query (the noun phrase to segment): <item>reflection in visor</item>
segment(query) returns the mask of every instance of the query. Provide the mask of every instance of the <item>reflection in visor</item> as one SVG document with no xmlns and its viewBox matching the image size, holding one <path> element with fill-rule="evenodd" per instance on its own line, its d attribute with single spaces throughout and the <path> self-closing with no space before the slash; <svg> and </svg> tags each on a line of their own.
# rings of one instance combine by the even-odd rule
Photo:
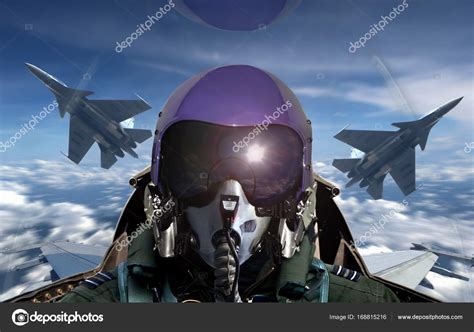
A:
<svg viewBox="0 0 474 332">
<path fill-rule="evenodd" d="M 249 135 L 256 127 L 231 127 L 215 125 L 196 121 L 183 121 L 173 125 L 164 134 L 161 145 L 160 177 L 164 186 L 179 199 L 188 199 L 190 204 L 212 200 L 215 194 L 216 187 L 225 180 L 234 179 L 240 183 L 250 203 L 256 206 L 265 206 L 272 205 L 294 194 L 302 183 L 303 146 L 298 134 L 288 127 L 277 125 L 273 125 L 255 135 Z"/>
</svg>

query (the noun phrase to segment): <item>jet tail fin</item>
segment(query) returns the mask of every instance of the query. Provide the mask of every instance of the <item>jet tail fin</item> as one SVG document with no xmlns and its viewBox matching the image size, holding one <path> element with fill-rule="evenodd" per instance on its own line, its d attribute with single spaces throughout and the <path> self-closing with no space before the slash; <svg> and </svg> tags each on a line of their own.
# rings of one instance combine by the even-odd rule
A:
<svg viewBox="0 0 474 332">
<path fill-rule="evenodd" d="M 105 169 L 109 169 L 117 160 L 117 159 L 113 153 L 111 152 L 106 148 L 100 144 L 99 145 L 101 152 L 101 167 Z"/>
<path fill-rule="evenodd" d="M 124 130 L 135 142 L 140 143 L 144 142 L 146 140 L 152 136 L 152 132 L 150 130 L 138 129 L 124 128 Z"/>
<path fill-rule="evenodd" d="M 332 165 L 344 173 L 351 171 L 354 167 L 361 159 L 357 159 L 351 158 L 353 159 L 334 159 Z"/>
<path fill-rule="evenodd" d="M 375 182 L 371 183 L 367 189 L 367 191 L 372 197 L 375 200 L 381 199 L 383 194 L 383 183 L 385 176 L 384 176 L 380 179 L 379 179 Z"/>
</svg>

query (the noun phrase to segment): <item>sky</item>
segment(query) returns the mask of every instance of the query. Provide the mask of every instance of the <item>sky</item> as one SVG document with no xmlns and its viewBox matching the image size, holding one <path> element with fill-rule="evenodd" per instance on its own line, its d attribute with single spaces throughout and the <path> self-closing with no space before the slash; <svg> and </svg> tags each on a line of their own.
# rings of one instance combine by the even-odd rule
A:
<svg viewBox="0 0 474 332">
<path fill-rule="evenodd" d="M 417 149 L 417 181 L 424 187 L 406 198 L 408 203 L 379 234 L 375 234 L 360 250 L 363 254 L 409 249 L 411 241 L 440 245 L 451 251 L 471 256 L 474 252 L 473 235 L 474 154 L 473 79 L 474 32 L 473 23 L 474 3 L 470 1 L 406 0 L 406 8 L 354 53 L 348 48 L 403 1 L 349 0 L 303 0 L 299 6 L 273 24 L 254 31 L 224 31 L 197 23 L 175 10 L 170 11 L 122 52 L 116 53 L 115 47 L 167 1 L 17 0 L 0 0 L 0 142 L 5 142 L 35 115 L 54 101 L 53 96 L 25 67 L 24 62 L 32 63 L 58 78 L 71 87 L 94 91 L 90 99 L 133 99 L 136 92 L 153 107 L 135 118 L 135 128 L 154 129 L 159 111 L 176 88 L 188 78 L 210 68 L 233 64 L 249 64 L 271 72 L 287 84 L 296 94 L 313 124 L 313 159 L 316 171 L 342 187 L 347 180 L 331 165 L 333 158 L 350 158 L 352 148 L 332 137 L 347 124 L 352 129 L 395 130 L 390 123 L 414 120 L 433 109 L 455 98 L 465 96 L 460 104 L 438 123 L 431 132 L 425 152 Z M 139 160 L 127 156 L 108 171 L 99 168 L 99 150 L 95 145 L 78 167 L 59 153 L 68 149 L 68 118 L 61 119 L 56 110 L 49 114 L 12 147 L 0 153 L 0 236 L 0 248 L 36 241 L 69 239 L 94 244 L 107 245 L 113 233 L 114 224 L 131 190 L 127 185 L 128 178 L 149 164 L 152 143 L 149 139 L 138 147 Z M 367 193 L 357 187 L 342 190 L 337 202 L 347 219 L 355 239 L 362 236 L 372 224 L 404 199 L 390 177 L 385 184 L 384 200 L 373 201 Z M 453 301 L 473 301 L 472 282 L 462 284 L 430 275 L 430 281 L 440 286 L 434 291 L 422 290 L 440 298 Z M 380 69 L 380 64 L 387 68 L 389 74 Z M 19 212 L 27 205 L 27 212 Z"/>
</svg>

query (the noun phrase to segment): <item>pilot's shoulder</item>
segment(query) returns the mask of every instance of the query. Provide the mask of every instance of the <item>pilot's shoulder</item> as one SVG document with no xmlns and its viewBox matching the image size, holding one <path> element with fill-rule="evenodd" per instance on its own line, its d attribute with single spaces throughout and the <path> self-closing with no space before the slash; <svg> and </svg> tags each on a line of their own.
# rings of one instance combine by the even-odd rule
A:
<svg viewBox="0 0 474 332">
<path fill-rule="evenodd" d="M 108 272 L 103 271 L 96 274 L 80 283 L 79 285 L 64 295 L 59 302 L 71 303 L 84 302 L 119 302 L 119 294 L 117 278 L 117 270 L 112 270 Z"/>
<path fill-rule="evenodd" d="M 386 286 L 380 282 L 368 278 L 356 271 L 353 271 L 338 265 L 328 266 L 329 274 L 329 302 L 347 302 L 366 303 L 400 302 L 396 295 Z"/>
</svg>

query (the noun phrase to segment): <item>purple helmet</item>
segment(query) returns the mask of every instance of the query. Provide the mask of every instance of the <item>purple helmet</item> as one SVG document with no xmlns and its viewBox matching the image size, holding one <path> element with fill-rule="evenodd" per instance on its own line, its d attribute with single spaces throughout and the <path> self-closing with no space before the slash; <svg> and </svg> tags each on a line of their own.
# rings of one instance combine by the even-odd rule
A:
<svg viewBox="0 0 474 332">
<path fill-rule="evenodd" d="M 284 83 L 270 73 L 251 66 L 243 65 L 233 65 L 212 69 L 189 79 L 178 88 L 169 99 L 160 114 L 156 129 L 152 156 L 151 179 L 161 192 L 168 191 L 179 198 L 190 198 L 211 190 L 214 184 L 231 178 L 240 182 L 250 201 L 256 206 L 266 206 L 274 204 L 289 195 L 298 197 L 312 182 L 311 153 L 312 131 L 311 125 L 295 95 Z"/>
<path fill-rule="evenodd" d="M 284 17 L 300 4 L 301 0 L 241 0 L 227 1 L 223 0 L 219 1 L 209 0 L 174 0 L 177 10 L 186 17 L 200 24 L 224 30 L 237 31 L 250 31 L 259 29 L 263 29 L 268 25 Z"/>
</svg>

